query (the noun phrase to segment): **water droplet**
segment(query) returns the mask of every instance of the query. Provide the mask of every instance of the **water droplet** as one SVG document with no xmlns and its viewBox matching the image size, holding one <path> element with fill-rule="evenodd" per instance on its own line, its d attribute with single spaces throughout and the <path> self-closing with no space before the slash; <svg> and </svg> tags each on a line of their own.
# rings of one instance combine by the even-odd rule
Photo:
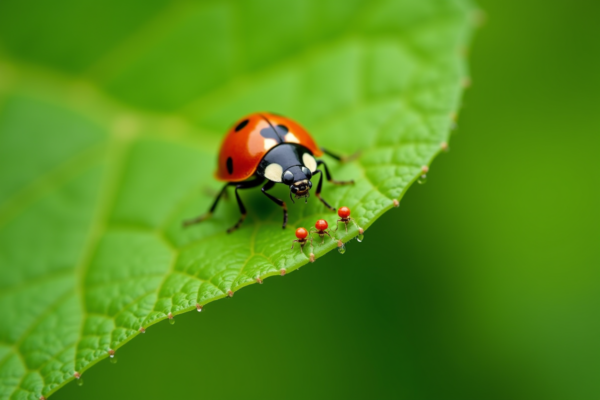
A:
<svg viewBox="0 0 600 400">
<path fill-rule="evenodd" d="M 111 356 L 109 360 L 111 364 L 116 364 L 118 361 L 118 359 L 116 355 L 112 356 Z"/>
<path fill-rule="evenodd" d="M 175 324 L 175 320 L 173 319 L 169 319 L 169 324 L 174 325 Z"/>
<path fill-rule="evenodd" d="M 338 251 L 340 254 L 344 254 L 346 252 L 346 248 L 344 244 L 341 244 L 343 245 L 338 247 Z"/>
<path fill-rule="evenodd" d="M 359 234 L 356 238 L 358 242 L 362 242 L 364 239 L 364 234 Z"/>
<path fill-rule="evenodd" d="M 427 181 L 427 176 L 426 174 L 422 174 L 418 179 L 417 183 L 418 182 L 420 184 L 425 184 Z"/>
<path fill-rule="evenodd" d="M 78 387 L 79 386 L 83 386 L 84 382 L 83 378 L 78 378 L 80 379 L 76 379 Z"/>
<path fill-rule="evenodd" d="M 202 312 L 203 306 L 199 304 L 196 304 L 196 308 L 198 312 Z"/>
</svg>

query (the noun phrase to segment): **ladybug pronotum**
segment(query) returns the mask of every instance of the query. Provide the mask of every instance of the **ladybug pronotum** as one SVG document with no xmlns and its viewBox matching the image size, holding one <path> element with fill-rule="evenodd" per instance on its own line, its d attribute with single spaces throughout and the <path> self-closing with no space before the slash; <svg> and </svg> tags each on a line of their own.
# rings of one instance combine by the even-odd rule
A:
<svg viewBox="0 0 600 400">
<path fill-rule="evenodd" d="M 183 222 L 184 226 L 202 222 L 213 214 L 220 199 L 228 187 L 233 186 L 241 216 L 235 225 L 227 230 L 228 234 L 241 226 L 247 214 L 246 209 L 237 190 L 262 186 L 261 190 L 268 198 L 283 209 L 283 229 L 286 225 L 288 217 L 287 207 L 284 201 L 266 192 L 279 182 L 290 187 L 290 200 L 309 197 L 312 186 L 311 178 L 320 174 L 315 194 L 324 205 L 333 211 L 336 210 L 320 196 L 323 178 L 323 173 L 318 167 L 323 167 L 324 173 L 328 181 L 335 184 L 352 184 L 354 181 L 337 181 L 333 179 L 325 162 L 315 158 L 326 154 L 339 161 L 343 161 L 343 158 L 317 146 L 310 134 L 295 121 L 275 114 L 262 112 L 250 114 L 238 121 L 225 137 L 220 150 L 216 179 L 227 182 L 217 196 L 209 211 L 201 216 Z"/>
</svg>

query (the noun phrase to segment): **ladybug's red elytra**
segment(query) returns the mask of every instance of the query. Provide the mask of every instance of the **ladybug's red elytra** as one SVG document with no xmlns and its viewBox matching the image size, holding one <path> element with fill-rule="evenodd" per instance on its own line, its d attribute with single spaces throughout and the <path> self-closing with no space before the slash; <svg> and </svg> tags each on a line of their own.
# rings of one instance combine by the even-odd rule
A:
<svg viewBox="0 0 600 400">
<path fill-rule="evenodd" d="M 245 219 L 247 213 L 237 190 L 261 186 L 264 194 L 283 209 L 283 229 L 287 223 L 288 216 L 286 203 L 266 192 L 279 182 L 290 187 L 290 200 L 309 197 L 312 186 L 311 178 L 320 173 L 320 175 L 315 194 L 324 205 L 333 211 L 336 209 L 330 205 L 320 196 L 323 178 L 323 172 L 318 168 L 322 166 L 327 180 L 335 184 L 351 184 L 355 181 L 337 181 L 333 179 L 325 162 L 314 158 L 326 154 L 339 161 L 344 161 L 344 159 L 318 146 L 309 133 L 296 122 L 288 118 L 271 113 L 262 112 L 250 114 L 238 121 L 225 137 L 220 150 L 217 170 L 215 175 L 217 179 L 227 182 L 218 195 L 207 214 L 183 222 L 185 227 L 203 221 L 213 214 L 221 197 L 229 186 L 235 186 L 235 193 L 241 216 L 237 223 L 226 232 L 230 233 L 238 228 Z"/>
</svg>

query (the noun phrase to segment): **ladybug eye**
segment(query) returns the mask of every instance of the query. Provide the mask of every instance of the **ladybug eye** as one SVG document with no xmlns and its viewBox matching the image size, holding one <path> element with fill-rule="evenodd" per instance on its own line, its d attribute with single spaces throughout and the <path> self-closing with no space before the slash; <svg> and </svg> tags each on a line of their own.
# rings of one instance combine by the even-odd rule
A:
<svg viewBox="0 0 600 400">
<path fill-rule="evenodd" d="M 310 179 L 312 175 L 311 171 L 307 168 L 306 167 L 302 167 L 302 172 L 305 174 L 306 178 Z"/>
<path fill-rule="evenodd" d="M 294 177 L 293 173 L 288 170 L 288 171 L 285 172 L 283 176 L 283 182 L 288 185 L 293 183 L 294 179 Z"/>
</svg>

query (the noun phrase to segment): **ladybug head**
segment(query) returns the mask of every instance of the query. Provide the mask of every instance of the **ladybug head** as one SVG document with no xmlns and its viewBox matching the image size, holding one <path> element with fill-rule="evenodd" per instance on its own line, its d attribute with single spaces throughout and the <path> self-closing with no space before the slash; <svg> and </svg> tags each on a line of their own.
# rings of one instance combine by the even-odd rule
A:
<svg viewBox="0 0 600 400">
<path fill-rule="evenodd" d="M 309 191 L 312 187 L 312 182 L 309 180 L 312 178 L 312 174 L 310 170 L 303 166 L 293 166 L 286 170 L 283 175 L 283 183 L 289 185 L 290 191 L 290 198 L 294 201 L 291 195 L 294 195 L 296 199 L 303 197 L 307 199 L 310 195 Z"/>
</svg>

